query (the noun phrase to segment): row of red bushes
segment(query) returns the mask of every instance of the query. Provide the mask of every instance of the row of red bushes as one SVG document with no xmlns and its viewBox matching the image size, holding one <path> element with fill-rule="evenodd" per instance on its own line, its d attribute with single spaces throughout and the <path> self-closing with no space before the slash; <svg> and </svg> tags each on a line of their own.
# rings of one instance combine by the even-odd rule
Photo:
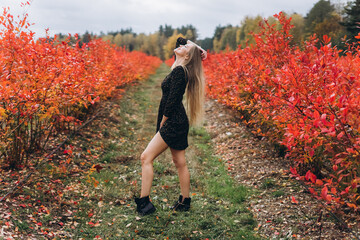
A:
<svg viewBox="0 0 360 240">
<path fill-rule="evenodd" d="M 261 33 L 255 34 L 256 44 L 235 51 L 216 54 L 211 54 L 205 62 L 205 68 L 207 80 L 207 92 L 209 96 L 239 111 L 244 121 L 253 127 L 258 135 L 264 136 L 280 146 L 286 146 L 286 156 L 294 161 L 294 167 L 290 169 L 293 176 L 312 185 L 309 189 L 316 197 L 324 199 L 333 206 L 346 206 L 359 211 L 360 201 L 360 55 L 359 45 L 350 45 L 346 51 L 339 50 L 330 44 L 330 39 L 325 35 L 321 41 L 314 37 L 307 41 L 300 47 L 292 45 L 292 37 L 289 32 L 292 27 L 291 22 L 284 14 L 275 15 L 281 25 L 270 25 L 265 21 L 262 25 L 263 29 Z"/>
<path fill-rule="evenodd" d="M 0 158 L 13 168 L 23 163 L 27 155 L 44 148 L 48 140 L 49 136 L 64 129 L 79 123 L 89 105 L 111 96 L 114 90 L 136 80 L 145 79 L 161 64 L 161 60 L 155 57 L 148 56 L 140 52 L 129 52 L 122 48 L 118 48 L 99 39 L 94 39 L 85 44 L 71 44 L 70 40 L 61 42 L 49 37 L 36 40 L 33 32 L 28 29 L 30 25 L 25 17 L 17 20 L 11 15 L 8 8 L 5 8 L 0 18 L 0 83 Z"/>
</svg>

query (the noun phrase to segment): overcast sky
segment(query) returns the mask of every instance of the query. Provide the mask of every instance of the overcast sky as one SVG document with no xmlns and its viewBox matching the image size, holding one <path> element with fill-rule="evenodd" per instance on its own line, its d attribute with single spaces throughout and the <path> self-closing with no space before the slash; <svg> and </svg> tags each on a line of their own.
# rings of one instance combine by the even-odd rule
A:
<svg viewBox="0 0 360 240">
<path fill-rule="evenodd" d="M 319 0 L 206 0 L 33 0 L 31 5 L 24 8 L 20 7 L 21 0 L 0 0 L 1 6 L 5 7 L 9 6 L 11 11 L 15 16 L 26 11 L 29 15 L 29 20 L 35 24 L 31 29 L 37 33 L 37 36 L 43 36 L 46 28 L 50 28 L 50 35 L 58 33 L 78 33 L 83 34 L 86 30 L 98 34 L 102 31 L 105 33 L 131 27 L 134 32 L 147 34 L 156 32 L 160 25 L 168 24 L 175 28 L 184 25 L 191 24 L 198 30 L 199 38 L 212 37 L 216 26 L 229 24 L 238 25 L 245 16 L 255 16 L 259 14 L 264 17 L 270 16 L 283 10 L 289 13 L 295 12 L 305 15 L 313 6 Z M 335 0 L 331 2 L 346 1 L 344 0 Z"/>
</svg>

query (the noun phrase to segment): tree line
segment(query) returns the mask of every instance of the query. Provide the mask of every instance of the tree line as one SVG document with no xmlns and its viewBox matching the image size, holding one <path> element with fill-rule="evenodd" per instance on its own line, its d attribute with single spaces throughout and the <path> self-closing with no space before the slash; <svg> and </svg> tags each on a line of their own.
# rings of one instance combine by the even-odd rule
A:
<svg viewBox="0 0 360 240">
<path fill-rule="evenodd" d="M 147 34 L 142 33 L 138 34 L 134 32 L 131 28 L 100 34 L 98 37 L 91 33 L 87 32 L 80 37 L 82 42 L 87 42 L 92 38 L 100 38 L 118 46 L 124 47 L 131 51 L 135 50 L 144 52 L 150 55 L 156 56 L 164 60 L 171 58 L 173 55 L 173 49 L 177 38 L 181 36 L 199 43 L 203 48 L 212 52 L 218 52 L 226 50 L 236 50 L 238 46 L 243 47 L 256 42 L 250 33 L 259 33 L 261 30 L 260 22 L 264 23 L 264 17 L 259 15 L 254 17 L 246 16 L 239 25 L 234 26 L 229 24 L 225 26 L 218 25 L 215 29 L 214 34 L 211 38 L 199 39 L 197 29 L 192 25 L 182 26 L 178 28 L 174 28 L 170 25 L 161 25 L 155 33 Z M 345 42 L 352 42 L 360 30 L 360 0 L 351 1 L 346 4 L 339 3 L 334 3 L 328 0 L 319 0 L 310 10 L 305 17 L 297 13 L 286 14 L 292 18 L 291 23 L 295 26 L 291 31 L 293 38 L 293 44 L 301 44 L 304 40 L 308 39 L 315 34 L 320 38 L 324 35 L 328 35 L 331 39 L 332 44 L 336 45 L 340 48 L 344 47 Z M 269 24 L 274 24 L 279 25 L 278 20 L 271 16 L 266 18 Z M 58 39 L 66 38 L 66 36 L 59 34 Z"/>
</svg>

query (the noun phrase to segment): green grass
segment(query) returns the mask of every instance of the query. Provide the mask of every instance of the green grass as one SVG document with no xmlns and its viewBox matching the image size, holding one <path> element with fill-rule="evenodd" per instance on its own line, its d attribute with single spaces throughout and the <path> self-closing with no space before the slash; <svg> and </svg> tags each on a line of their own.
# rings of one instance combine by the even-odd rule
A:
<svg viewBox="0 0 360 240">
<path fill-rule="evenodd" d="M 286 193 L 282 190 L 277 190 L 273 192 L 272 191 L 272 195 L 275 197 L 280 197 L 285 195 Z"/>
<path fill-rule="evenodd" d="M 275 182 L 275 180 L 270 178 L 266 178 L 262 180 L 261 188 L 263 189 L 267 189 L 272 188 L 276 185 Z"/>
</svg>

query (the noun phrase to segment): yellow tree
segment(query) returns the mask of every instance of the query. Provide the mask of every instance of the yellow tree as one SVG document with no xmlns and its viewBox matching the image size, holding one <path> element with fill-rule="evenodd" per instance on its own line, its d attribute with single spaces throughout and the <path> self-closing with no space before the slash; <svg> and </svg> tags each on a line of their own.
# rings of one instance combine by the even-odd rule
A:
<svg viewBox="0 0 360 240">
<path fill-rule="evenodd" d="M 102 36 L 102 40 L 106 42 L 106 41 L 110 41 L 108 42 L 113 43 L 114 37 L 113 35 L 110 34 Z"/>
<path fill-rule="evenodd" d="M 175 30 L 172 36 L 168 38 L 168 40 L 164 47 L 164 55 L 165 59 L 168 59 L 172 57 L 173 55 L 173 51 L 175 47 L 177 38 L 180 37 L 186 38 L 182 34 L 178 34 L 177 30 Z"/>
<path fill-rule="evenodd" d="M 224 50 L 227 48 L 229 48 L 231 50 L 236 50 L 238 46 L 236 40 L 237 36 L 237 32 L 239 29 L 239 27 L 228 27 L 230 28 L 226 28 L 223 32 L 220 40 L 219 45 L 220 50 Z"/>
<path fill-rule="evenodd" d="M 122 36 L 119 32 L 113 39 L 113 43 L 118 46 L 122 46 L 123 44 Z"/>
<path fill-rule="evenodd" d="M 250 44 L 254 44 L 255 42 L 254 38 L 250 35 L 251 32 L 258 33 L 260 32 L 261 28 L 259 25 L 259 22 L 263 21 L 263 18 L 259 15 L 255 17 L 250 17 L 248 16 L 242 21 L 240 29 L 237 32 L 236 41 L 237 39 L 237 45 L 242 45 L 240 46 L 245 47 L 247 42 Z"/>
<path fill-rule="evenodd" d="M 188 29 L 185 36 L 187 40 L 188 39 L 193 39 L 194 35 L 191 29 Z"/>
<path fill-rule="evenodd" d="M 293 26 L 295 27 L 291 29 L 290 32 L 293 36 L 293 43 L 296 44 L 300 44 L 303 42 L 305 35 L 305 20 L 303 16 L 299 14 L 295 13 L 291 15 L 292 21 L 291 19 L 291 24 L 295 25 Z"/>
</svg>

